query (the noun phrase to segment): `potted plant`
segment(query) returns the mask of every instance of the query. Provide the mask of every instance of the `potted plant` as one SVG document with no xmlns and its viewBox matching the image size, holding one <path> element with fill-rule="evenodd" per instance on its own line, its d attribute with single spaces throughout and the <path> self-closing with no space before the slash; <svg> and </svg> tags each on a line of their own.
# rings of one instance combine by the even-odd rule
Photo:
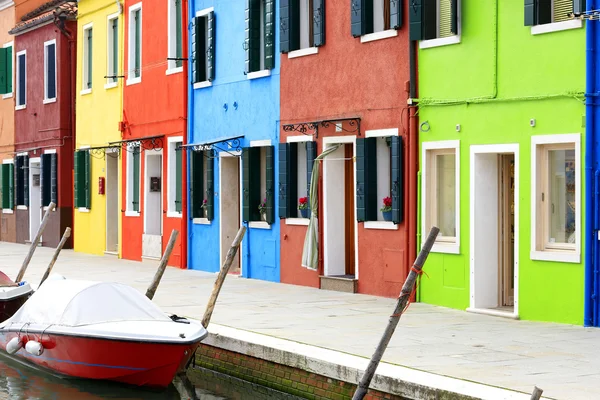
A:
<svg viewBox="0 0 600 400">
<path fill-rule="evenodd" d="M 302 218 L 308 218 L 308 197 L 302 197 L 300 198 L 299 199 L 298 208 L 300 211 Z"/>
<path fill-rule="evenodd" d="M 208 218 L 207 217 L 208 210 L 207 212 L 208 200 L 206 199 L 204 199 L 202 203 L 201 207 L 203 210 L 203 211 L 204 218 Z"/>
<path fill-rule="evenodd" d="M 392 219 L 392 201 L 391 197 L 385 197 L 383 200 L 383 208 L 381 208 L 381 210 L 383 217 L 385 221 L 391 221 Z"/>
<path fill-rule="evenodd" d="M 264 221 L 266 221 L 266 206 L 267 200 L 266 198 L 259 204 L 258 208 L 261 216 L 261 220 Z"/>
</svg>

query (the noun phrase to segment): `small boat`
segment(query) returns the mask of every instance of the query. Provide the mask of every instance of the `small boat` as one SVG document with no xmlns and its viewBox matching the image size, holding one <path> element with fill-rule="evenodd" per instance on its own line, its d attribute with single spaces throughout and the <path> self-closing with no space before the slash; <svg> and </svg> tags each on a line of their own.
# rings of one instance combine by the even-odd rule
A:
<svg viewBox="0 0 600 400">
<path fill-rule="evenodd" d="M 63 377 L 112 381 L 151 388 L 166 388 L 178 372 L 186 368 L 200 343 L 209 334 L 200 322 L 167 314 L 140 292 L 129 286 L 117 283 L 62 279 L 58 280 L 47 280 L 11 318 L 0 324 L 0 346 L 10 357 Z"/>
<path fill-rule="evenodd" d="M 9 278 L 6 274 L 0 272 L 0 322 L 4 321 L 13 316 L 18 309 L 29 299 L 33 292 L 32 286 L 25 282 L 16 283 Z"/>
</svg>

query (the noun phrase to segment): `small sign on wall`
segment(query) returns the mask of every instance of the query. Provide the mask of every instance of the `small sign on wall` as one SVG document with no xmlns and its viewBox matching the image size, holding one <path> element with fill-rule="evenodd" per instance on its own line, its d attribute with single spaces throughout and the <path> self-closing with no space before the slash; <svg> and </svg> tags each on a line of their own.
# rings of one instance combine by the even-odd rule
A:
<svg viewBox="0 0 600 400">
<path fill-rule="evenodd" d="M 150 180 L 150 192 L 160 192 L 160 177 L 151 177 Z"/>
<path fill-rule="evenodd" d="M 33 174 L 32 177 L 32 186 L 35 187 L 39 187 L 40 185 L 40 174 Z"/>
</svg>

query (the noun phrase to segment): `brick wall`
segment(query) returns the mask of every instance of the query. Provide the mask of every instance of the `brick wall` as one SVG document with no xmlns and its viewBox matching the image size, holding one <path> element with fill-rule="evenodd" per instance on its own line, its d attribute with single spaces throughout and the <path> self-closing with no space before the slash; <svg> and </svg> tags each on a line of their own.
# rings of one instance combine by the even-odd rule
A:
<svg viewBox="0 0 600 400">
<path fill-rule="evenodd" d="M 204 368 L 225 374 L 302 398 L 315 400 L 328 399 L 336 400 L 351 399 L 357 385 L 314 374 L 306 371 L 218 348 L 206 345 L 201 345 L 196 354 L 195 365 Z M 402 400 L 406 399 L 393 395 L 371 390 L 364 400 L 377 400 L 381 399 Z M 190 367 L 189 374 L 193 380 L 194 369 Z"/>
</svg>

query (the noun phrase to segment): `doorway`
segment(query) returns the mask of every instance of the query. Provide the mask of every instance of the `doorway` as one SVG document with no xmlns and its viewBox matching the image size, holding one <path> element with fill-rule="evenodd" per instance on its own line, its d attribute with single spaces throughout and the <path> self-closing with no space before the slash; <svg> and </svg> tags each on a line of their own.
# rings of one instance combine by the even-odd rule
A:
<svg viewBox="0 0 600 400">
<path fill-rule="evenodd" d="M 471 146 L 470 218 L 471 230 L 471 298 L 470 311 L 518 318 L 517 288 L 518 276 L 518 206 L 519 193 L 518 174 L 518 145 L 486 145 L 482 146 Z"/>
<path fill-rule="evenodd" d="M 118 174 L 119 154 L 116 152 L 107 152 L 106 155 L 106 237 L 106 253 L 111 254 L 118 254 L 118 222 L 119 216 L 118 197 L 119 195 L 118 190 L 119 186 L 118 179 Z"/>
<path fill-rule="evenodd" d="M 41 188 L 41 158 L 32 158 L 29 162 L 29 176 L 25 178 L 29 179 L 29 221 L 30 233 L 29 238 L 30 242 L 34 240 L 41 224 L 43 209 L 42 211 Z M 40 244 L 42 243 L 42 239 L 40 237 Z"/>
<path fill-rule="evenodd" d="M 357 279 L 356 225 L 355 190 L 354 137 L 346 137 L 342 139 L 332 138 L 326 138 L 337 141 L 330 144 L 342 142 L 339 148 L 325 158 L 323 162 L 324 190 L 324 274 L 329 277 Z"/>
<path fill-rule="evenodd" d="M 142 257 L 153 259 L 160 259 L 162 255 L 162 186 L 164 183 L 162 177 L 162 152 L 152 151 L 146 151 L 145 164 L 144 195 L 145 193 L 144 208 L 144 232 L 142 240 Z"/>
<path fill-rule="evenodd" d="M 232 156 L 226 153 L 220 152 L 219 176 L 220 198 L 220 261 L 222 266 L 232 243 L 240 227 L 240 157 Z M 241 251 L 238 251 L 230 268 L 230 274 L 241 274 L 240 255 Z"/>
</svg>

